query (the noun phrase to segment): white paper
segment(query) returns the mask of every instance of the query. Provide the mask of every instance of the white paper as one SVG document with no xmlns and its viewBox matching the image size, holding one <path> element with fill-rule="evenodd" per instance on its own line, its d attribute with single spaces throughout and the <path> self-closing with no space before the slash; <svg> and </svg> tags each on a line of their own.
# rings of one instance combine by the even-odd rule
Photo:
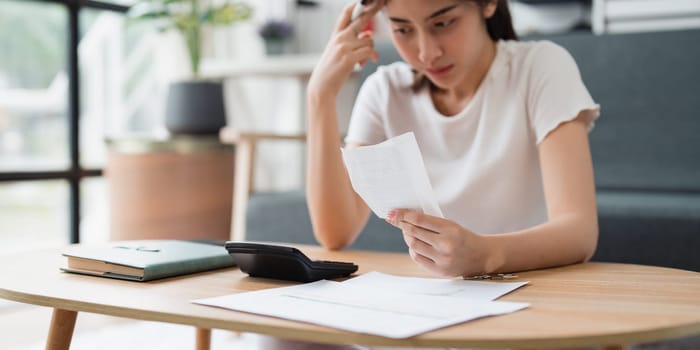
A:
<svg viewBox="0 0 700 350">
<path fill-rule="evenodd" d="M 434 193 L 419 149 L 414 134 L 409 132 L 375 145 L 341 149 L 343 157 L 353 188 L 367 204 L 376 215 L 381 218 L 386 218 L 386 214 L 393 209 L 420 209 L 426 214 L 444 218 Z"/>
<path fill-rule="evenodd" d="M 332 281 L 323 280 L 307 284 L 242 293 L 193 301 L 194 303 L 213 306 L 316 324 L 356 332 L 378 335 L 393 338 L 404 338 L 482 317 L 509 313 L 528 307 L 527 303 L 470 300 L 466 298 L 446 296 L 411 294 L 388 290 L 361 287 Z"/>
<path fill-rule="evenodd" d="M 475 281 L 459 279 L 422 278 L 397 276 L 386 274 L 379 272 L 373 271 L 347 280 L 341 283 L 358 287 L 374 288 L 385 290 L 395 290 L 413 294 L 444 296 L 449 296 L 475 300 L 491 301 L 495 299 L 527 284 L 529 282 L 497 282 Z"/>
</svg>

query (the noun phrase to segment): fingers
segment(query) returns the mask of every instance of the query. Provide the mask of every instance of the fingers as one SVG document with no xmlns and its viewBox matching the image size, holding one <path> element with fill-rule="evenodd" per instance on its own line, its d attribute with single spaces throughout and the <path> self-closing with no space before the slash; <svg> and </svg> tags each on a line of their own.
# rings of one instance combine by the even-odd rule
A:
<svg viewBox="0 0 700 350">
<path fill-rule="evenodd" d="M 427 257 L 422 255 L 419 253 L 415 251 L 411 250 L 409 250 L 409 254 L 412 258 L 414 261 L 427 268 L 430 270 L 435 270 L 434 265 L 435 265 L 434 261 Z"/>
<path fill-rule="evenodd" d="M 356 40 L 352 40 L 347 42 L 347 48 L 353 50 L 364 47 L 373 47 L 374 45 L 374 41 L 372 37 L 367 35 L 360 35 Z"/>
<path fill-rule="evenodd" d="M 369 58 L 372 59 L 376 64 L 379 60 L 379 56 L 378 52 L 374 49 L 374 40 L 373 35 L 371 31 L 366 31 L 362 33 L 360 33 L 359 38 L 369 38 L 371 41 L 371 47 L 373 48 L 371 57 Z"/>
<path fill-rule="evenodd" d="M 425 243 L 436 248 L 440 242 L 439 233 L 433 231 L 429 231 L 422 228 L 406 222 L 401 222 L 398 226 L 402 231 L 406 235 L 408 235 Z"/>
<path fill-rule="evenodd" d="M 361 14 L 356 20 L 355 18 L 353 25 L 355 25 L 359 28 L 365 28 L 379 11 L 383 8 L 386 2 L 385 0 L 365 0 L 363 5 Z"/>
<path fill-rule="evenodd" d="M 376 62 L 378 61 L 379 56 L 374 47 L 374 41 L 371 33 L 365 32 L 354 39 L 348 40 L 344 40 L 343 49 L 348 60 L 354 64 L 358 62 L 363 65 L 369 58 Z"/>
<path fill-rule="evenodd" d="M 352 64 L 359 63 L 362 65 L 370 59 L 378 63 L 379 56 L 374 47 L 374 39 L 371 31 L 365 31 L 358 34 L 355 34 L 352 29 L 346 29 L 337 34 L 334 40 L 333 40 L 340 50 L 339 52 L 347 58 Z"/>
<path fill-rule="evenodd" d="M 454 226 L 452 222 L 446 219 L 424 214 L 413 210 L 401 209 L 397 209 L 390 211 L 387 215 L 387 219 L 391 218 L 390 223 L 396 226 L 395 222 L 397 223 L 402 221 L 410 223 L 413 225 L 418 226 L 430 231 L 444 233 L 446 228 L 450 228 Z"/>
<path fill-rule="evenodd" d="M 443 261 L 442 256 L 435 251 L 432 246 L 409 235 L 404 234 L 404 240 L 409 248 L 409 252 L 422 256 L 424 259 L 429 260 L 432 265 L 438 266 Z"/>
<path fill-rule="evenodd" d="M 339 32 L 347 28 L 351 21 L 351 17 L 355 4 L 354 2 L 345 7 L 342 12 L 340 17 L 339 18 L 335 28 L 335 32 Z"/>
<path fill-rule="evenodd" d="M 364 28 L 368 25 L 377 12 L 385 5 L 386 0 L 365 0 L 363 3 L 362 11 L 358 19 L 352 20 L 352 13 L 356 4 L 355 2 L 345 7 L 339 19 L 335 28 L 336 32 L 347 31 L 352 33 L 356 36 L 360 34 Z"/>
<path fill-rule="evenodd" d="M 439 234 L 433 232 L 427 231 L 407 223 L 402 223 L 403 238 L 409 248 L 409 251 L 413 251 L 431 261 L 432 265 L 430 269 L 433 271 L 438 271 L 444 264 L 449 264 L 452 258 L 449 254 L 450 251 L 448 243 L 439 240 Z"/>
<path fill-rule="evenodd" d="M 412 260 L 425 269 L 437 275 L 446 275 L 435 262 L 431 259 L 413 250 L 409 249 L 409 254 Z"/>
<path fill-rule="evenodd" d="M 374 44 L 371 31 L 364 31 L 358 35 L 358 39 L 367 39 L 365 38 L 372 40 L 370 44 L 370 45 L 373 49 L 374 45 Z M 370 60 L 371 58 L 374 62 L 378 62 L 378 55 L 375 50 L 371 55 Z M 364 66 L 366 64 L 367 60 L 368 59 L 363 59 L 358 62 L 360 66 Z"/>
<path fill-rule="evenodd" d="M 414 262 L 415 262 L 427 270 L 438 275 L 449 276 L 454 276 L 459 275 L 459 271 L 453 263 L 454 259 L 441 254 L 432 246 L 411 235 L 404 233 L 403 236 L 404 240 L 409 248 L 409 254 Z"/>
</svg>

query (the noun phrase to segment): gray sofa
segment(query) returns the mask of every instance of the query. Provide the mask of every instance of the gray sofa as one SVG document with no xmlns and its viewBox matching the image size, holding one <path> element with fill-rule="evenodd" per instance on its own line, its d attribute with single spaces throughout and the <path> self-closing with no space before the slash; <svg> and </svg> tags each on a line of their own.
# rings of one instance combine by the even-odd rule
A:
<svg viewBox="0 0 700 350">
<path fill-rule="evenodd" d="M 584 80 L 594 98 L 602 107 L 601 118 L 590 135 L 596 178 L 600 233 L 598 248 L 593 260 L 657 265 L 700 271 L 700 187 L 700 30 L 616 35 L 570 34 L 543 38 L 556 42 L 569 50 L 578 63 Z M 247 214 L 247 240 L 314 243 L 303 191 L 279 193 L 259 193 L 250 197 Z M 406 251 L 399 231 L 373 215 L 361 236 L 350 248 L 395 251 Z M 379 46 L 382 64 L 395 61 L 399 57 L 390 45 Z M 370 64 L 360 75 L 363 80 L 376 67 Z"/>
</svg>

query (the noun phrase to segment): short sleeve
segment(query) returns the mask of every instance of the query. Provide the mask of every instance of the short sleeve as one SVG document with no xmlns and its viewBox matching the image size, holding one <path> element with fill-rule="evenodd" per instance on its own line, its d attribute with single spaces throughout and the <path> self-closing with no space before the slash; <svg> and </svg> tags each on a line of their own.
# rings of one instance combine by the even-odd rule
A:
<svg viewBox="0 0 700 350">
<path fill-rule="evenodd" d="M 549 133 L 562 123 L 575 119 L 581 112 L 585 112 L 585 120 L 590 131 L 593 127 L 594 121 L 598 118 L 600 107 L 593 100 L 583 82 L 578 68 L 572 56 L 563 48 L 549 41 L 542 41 L 537 44 L 530 57 L 530 73 L 527 99 L 528 105 L 528 114 L 535 133 L 537 145 L 541 143 Z"/>
<path fill-rule="evenodd" d="M 348 132 L 345 141 L 346 144 L 350 143 L 363 144 L 367 145 L 380 143 L 386 139 L 383 120 L 383 116 L 386 114 L 387 92 L 385 79 L 380 66 L 379 70 L 368 77 L 360 88 L 354 104 L 348 128 Z"/>
</svg>

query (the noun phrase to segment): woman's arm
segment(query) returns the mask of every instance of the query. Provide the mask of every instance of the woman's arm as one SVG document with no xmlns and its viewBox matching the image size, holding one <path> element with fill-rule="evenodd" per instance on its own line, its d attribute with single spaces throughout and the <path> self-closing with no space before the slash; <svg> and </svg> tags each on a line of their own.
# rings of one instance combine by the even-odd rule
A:
<svg viewBox="0 0 700 350">
<path fill-rule="evenodd" d="M 522 231 L 489 235 L 480 235 L 458 225 L 451 221 L 406 210 L 395 210 L 388 215 L 388 221 L 402 229 L 412 259 L 427 269 L 441 275 L 456 276 L 469 276 L 485 273 L 518 271 L 557 266 L 586 261 L 592 256 L 596 248 L 598 233 L 594 180 L 586 127 L 583 111 L 576 120 L 561 124 L 540 143 L 539 150 L 544 190 L 547 206 L 548 222 Z"/>
<path fill-rule="evenodd" d="M 496 250 L 494 254 L 502 256 L 502 262 L 497 270 L 504 271 L 513 271 L 549 267 L 586 261 L 591 258 L 596 249 L 598 236 L 598 226 L 593 169 L 589 146 L 587 125 L 584 121 L 583 111 L 575 121 L 563 123 L 549 134 L 539 145 L 539 152 L 544 192 L 546 200 L 548 219 L 547 223 L 519 232 L 509 233 L 490 237 Z"/>
<path fill-rule="evenodd" d="M 353 191 L 340 151 L 341 146 L 334 103 L 314 105 L 309 105 L 309 121 L 307 141 L 308 145 L 307 155 L 308 159 L 306 182 L 306 193 L 311 221 L 316 239 L 323 246 L 330 249 L 339 249 L 351 243 L 361 231 L 369 217 L 369 209 L 362 199 Z"/>
<path fill-rule="evenodd" d="M 381 6 L 384 1 L 377 1 L 358 19 L 351 22 L 352 5 L 346 7 L 326 48 L 319 63 L 313 71 L 307 90 L 308 121 L 307 152 L 308 160 L 306 184 L 306 191 L 311 220 L 316 238 L 322 245 L 330 249 L 339 249 L 351 243 L 359 233 L 369 217 L 369 209 L 353 190 L 340 152 L 341 142 L 337 120 L 336 99 L 340 89 L 351 73 L 356 63 L 372 59 L 376 61 L 377 56 L 370 33 L 359 33 L 357 28 L 364 28 Z"/>
</svg>

